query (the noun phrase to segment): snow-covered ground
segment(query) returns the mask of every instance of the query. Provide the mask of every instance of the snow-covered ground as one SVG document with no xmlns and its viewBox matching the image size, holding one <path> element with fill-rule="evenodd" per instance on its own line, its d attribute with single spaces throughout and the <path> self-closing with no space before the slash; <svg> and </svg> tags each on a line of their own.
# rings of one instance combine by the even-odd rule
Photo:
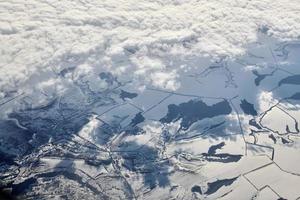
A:
<svg viewBox="0 0 300 200">
<path fill-rule="evenodd" d="M 215 0 L 139 1 L 134 0 L 120 1 L 109 0 L 103 1 L 14 1 L 0 2 L 0 185 L 0 189 L 24 199 L 247 199 L 300 199 L 300 139 L 299 135 L 300 107 L 300 41 L 300 3 L 295 0 L 272 0 L 250 1 Z"/>
</svg>

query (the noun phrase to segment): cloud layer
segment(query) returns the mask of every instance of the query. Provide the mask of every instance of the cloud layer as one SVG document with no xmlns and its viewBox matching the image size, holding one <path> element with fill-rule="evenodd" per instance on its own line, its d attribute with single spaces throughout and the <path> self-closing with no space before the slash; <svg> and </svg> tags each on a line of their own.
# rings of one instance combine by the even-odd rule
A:
<svg viewBox="0 0 300 200">
<path fill-rule="evenodd" d="M 280 40 L 288 40 L 300 38 L 300 4 L 298 0 L 168 0 L 76 0 L 57 1 L 32 0 L 26 1 L 20 0 L 0 1 L 0 92 L 0 96 L 16 87 L 24 87 L 25 90 L 53 79 L 53 75 L 65 69 L 76 68 L 78 73 L 93 79 L 94 75 L 102 71 L 109 71 L 125 79 L 134 80 L 138 85 L 149 84 L 154 86 L 174 90 L 181 85 L 176 82 L 176 78 L 184 67 L 175 66 L 172 58 L 183 61 L 192 56 L 234 56 L 243 54 L 248 43 L 256 41 L 258 29 L 262 29 Z"/>
</svg>

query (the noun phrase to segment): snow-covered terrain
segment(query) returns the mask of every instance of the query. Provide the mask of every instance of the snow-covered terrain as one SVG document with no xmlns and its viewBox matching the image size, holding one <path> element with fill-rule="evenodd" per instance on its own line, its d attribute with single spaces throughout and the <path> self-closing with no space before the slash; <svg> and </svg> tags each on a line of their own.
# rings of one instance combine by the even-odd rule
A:
<svg viewBox="0 0 300 200">
<path fill-rule="evenodd" d="M 14 0 L 0 2 L 0 190 L 20 199 L 240 199 L 300 199 L 300 135 L 299 131 L 300 111 L 300 3 L 296 0 L 236 0 L 183 0 L 119 1 L 112 0 L 94 1 L 80 0 L 71 1 Z"/>
</svg>

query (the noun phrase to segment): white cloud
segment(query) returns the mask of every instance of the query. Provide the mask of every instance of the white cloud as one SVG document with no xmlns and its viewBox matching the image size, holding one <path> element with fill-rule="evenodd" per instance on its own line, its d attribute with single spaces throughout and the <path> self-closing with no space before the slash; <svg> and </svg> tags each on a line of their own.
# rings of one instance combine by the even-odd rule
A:
<svg viewBox="0 0 300 200">
<path fill-rule="evenodd" d="M 0 53 L 0 90 L 6 90 L 17 85 L 26 87 L 26 82 L 39 74 L 81 65 L 91 67 L 94 72 L 108 70 L 121 76 L 121 78 L 133 80 L 139 84 L 150 83 L 154 86 L 175 89 L 179 86 L 176 82 L 176 78 L 181 69 L 177 69 L 165 62 L 171 57 L 184 58 L 191 55 L 201 56 L 205 55 L 216 56 L 224 55 L 231 56 L 243 54 L 246 44 L 256 40 L 257 30 L 261 27 L 268 27 L 268 33 L 281 40 L 287 40 L 294 39 L 300 36 L 300 4 L 298 0 L 178 0 L 88 0 L 84 1 L 74 0 L 58 1 L 28 0 L 0 1 Z"/>
<path fill-rule="evenodd" d="M 272 92 L 265 91 L 261 91 L 258 95 L 259 111 L 260 113 L 264 112 L 268 109 L 273 106 L 277 103 L 279 102 L 274 98 L 274 97 Z"/>
</svg>

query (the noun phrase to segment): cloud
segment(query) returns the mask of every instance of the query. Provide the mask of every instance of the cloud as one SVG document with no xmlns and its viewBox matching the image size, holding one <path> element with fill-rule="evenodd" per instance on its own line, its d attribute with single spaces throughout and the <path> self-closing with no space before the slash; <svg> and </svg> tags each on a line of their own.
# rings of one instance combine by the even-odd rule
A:
<svg viewBox="0 0 300 200">
<path fill-rule="evenodd" d="M 5 92 L 17 87 L 29 88 L 42 82 L 41 79 L 53 79 L 55 72 L 65 69 L 80 66 L 87 66 L 92 73 L 97 73 L 103 71 L 109 71 L 123 79 L 133 80 L 137 85 L 149 84 L 158 87 L 176 90 L 180 84 L 175 82 L 181 69 L 171 64 L 170 57 L 184 60 L 189 56 L 228 56 L 233 57 L 244 53 L 247 44 L 257 40 L 257 29 L 264 28 L 267 33 L 280 40 L 292 40 L 300 37 L 300 5 L 298 0 L 188 0 L 90 0 L 86 1 L 72 0 L 61 1 L 55 0 L 51 1 L 33 0 L 26 1 L 20 0 L 0 1 L 0 53 L 0 91 Z"/>
</svg>

